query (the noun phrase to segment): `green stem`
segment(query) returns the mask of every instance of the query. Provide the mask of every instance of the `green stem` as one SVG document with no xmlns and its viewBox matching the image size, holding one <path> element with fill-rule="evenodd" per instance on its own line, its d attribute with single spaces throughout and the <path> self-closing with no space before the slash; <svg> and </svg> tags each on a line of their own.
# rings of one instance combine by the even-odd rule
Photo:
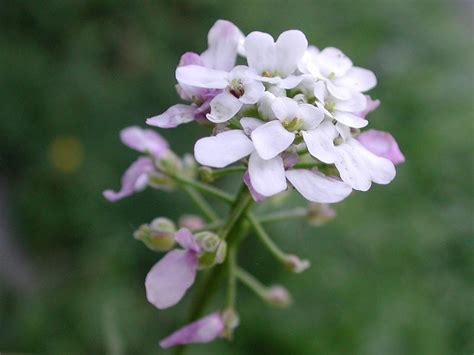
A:
<svg viewBox="0 0 474 355">
<path fill-rule="evenodd" d="M 271 239 L 261 224 L 251 213 L 247 213 L 247 218 L 255 232 L 257 236 L 262 243 L 268 250 L 276 259 L 286 265 L 287 259 L 287 254 L 280 249 Z"/>
<path fill-rule="evenodd" d="M 301 163 L 297 163 L 291 168 L 294 169 L 308 169 L 316 167 L 321 167 L 326 165 L 320 162 L 299 162 Z"/>
<path fill-rule="evenodd" d="M 202 212 L 210 222 L 214 222 L 218 220 L 219 217 L 216 213 L 208 203 L 199 192 L 198 192 L 193 188 L 189 186 L 187 186 L 183 184 L 182 188 L 190 197 L 196 205 Z"/>
<path fill-rule="evenodd" d="M 253 200 L 245 185 L 243 185 L 238 194 L 235 200 L 235 202 L 232 208 L 226 224 L 223 228 L 220 234 L 222 239 L 226 239 L 229 234 L 237 223 L 241 218 L 250 206 Z"/>
<path fill-rule="evenodd" d="M 295 209 L 287 211 L 280 211 L 267 214 L 257 217 L 257 219 L 261 224 L 283 221 L 291 219 L 303 218 L 307 217 L 308 213 L 307 209 L 305 208 L 295 208 Z"/>
<path fill-rule="evenodd" d="M 236 247 L 234 244 L 229 250 L 226 258 L 227 274 L 228 279 L 227 280 L 227 291 L 226 298 L 225 309 L 234 309 L 235 305 L 236 291 L 236 276 L 235 272 L 236 264 Z"/>
<path fill-rule="evenodd" d="M 236 266 L 235 272 L 237 279 L 254 292 L 261 298 L 265 300 L 267 292 L 267 287 L 262 284 L 261 282 L 248 272 L 240 267 Z"/>
<path fill-rule="evenodd" d="M 192 187 L 200 191 L 220 199 L 228 203 L 234 202 L 234 198 L 229 194 L 219 189 L 204 183 L 199 182 L 189 178 L 182 176 L 178 174 L 169 174 L 169 176 L 173 178 L 178 182 Z"/>
<path fill-rule="evenodd" d="M 244 172 L 247 168 L 244 166 L 231 166 L 226 168 L 214 170 L 212 172 L 212 176 L 213 178 L 217 178 L 230 174 L 238 172 Z"/>
</svg>

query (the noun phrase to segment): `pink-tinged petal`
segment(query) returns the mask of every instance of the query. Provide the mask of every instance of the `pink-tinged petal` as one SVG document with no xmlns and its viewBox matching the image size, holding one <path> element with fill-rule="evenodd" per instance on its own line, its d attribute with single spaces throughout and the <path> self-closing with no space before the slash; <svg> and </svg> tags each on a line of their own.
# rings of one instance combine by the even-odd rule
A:
<svg viewBox="0 0 474 355">
<path fill-rule="evenodd" d="M 334 118 L 339 122 L 347 126 L 355 128 L 361 128 L 365 127 L 368 123 L 368 121 L 354 114 L 347 112 L 339 111 L 335 111 L 334 114 Z"/>
<path fill-rule="evenodd" d="M 290 98 L 286 97 L 277 97 L 272 101 L 271 107 L 275 115 L 280 121 L 291 120 L 298 116 L 299 108 L 298 103 Z"/>
<path fill-rule="evenodd" d="M 328 177 L 319 172 L 305 169 L 286 170 L 286 176 L 291 183 L 299 193 L 309 201 L 321 203 L 334 203 L 339 202 L 346 198 L 352 191 L 351 187 L 338 179 L 332 177 Z"/>
<path fill-rule="evenodd" d="M 291 168 L 298 162 L 299 156 L 297 153 L 293 153 L 285 152 L 281 154 L 281 158 L 282 157 L 285 169 L 289 169 Z"/>
<path fill-rule="evenodd" d="M 344 76 L 335 79 L 334 82 L 336 85 L 360 92 L 364 92 L 369 90 L 375 87 L 377 83 L 376 75 L 371 71 L 363 68 L 357 67 L 351 67 Z"/>
<path fill-rule="evenodd" d="M 321 73 L 327 77 L 331 75 L 332 72 L 336 77 L 340 77 L 347 73 L 347 71 L 353 66 L 352 62 L 343 52 L 336 48 L 329 47 L 322 50 L 317 57 L 317 60 Z"/>
<path fill-rule="evenodd" d="M 154 167 L 153 162 L 149 159 L 144 157 L 140 157 L 134 162 L 130 166 L 125 172 L 121 180 L 121 188 L 119 192 L 115 192 L 111 190 L 107 190 L 103 192 L 103 196 L 108 200 L 112 202 L 119 200 L 145 188 L 147 184 L 148 180 L 147 174 L 153 171 Z"/>
<path fill-rule="evenodd" d="M 243 104 L 238 99 L 228 92 L 224 91 L 212 99 L 210 103 L 211 111 L 210 113 L 206 115 L 207 119 L 212 122 L 217 123 L 222 123 L 227 121 L 236 115 L 239 111 Z"/>
<path fill-rule="evenodd" d="M 143 129 L 137 126 L 134 126 L 123 129 L 120 133 L 121 142 L 131 148 L 144 153 L 148 152 L 153 155 L 157 158 L 159 158 L 170 149 L 169 148 L 167 141 L 160 135 L 156 132 L 150 129 Z"/>
<path fill-rule="evenodd" d="M 224 322 L 220 314 L 216 312 L 189 324 L 171 334 L 160 342 L 160 346 L 163 348 L 168 348 L 176 345 L 194 343 L 206 343 L 211 341 L 218 337 L 224 331 Z"/>
<path fill-rule="evenodd" d="M 178 105 L 171 106 L 168 110 L 161 114 L 147 119 L 146 122 L 148 125 L 155 126 L 161 128 L 172 128 L 176 127 L 181 124 L 190 122 L 194 120 L 194 115 L 196 108 L 195 106 L 180 104 L 176 104 Z"/>
<path fill-rule="evenodd" d="M 373 130 L 369 130 L 358 135 L 356 139 L 366 148 L 371 152 L 378 156 L 385 158 L 391 161 L 392 163 L 397 164 L 403 163 L 406 159 L 400 150 L 398 144 L 390 133 L 381 131 Z"/>
<path fill-rule="evenodd" d="M 175 234 L 175 239 L 178 244 L 183 248 L 187 250 L 190 250 L 194 252 L 199 252 L 200 250 L 199 244 L 197 242 L 195 238 L 189 229 L 185 228 L 180 228 Z"/>
<path fill-rule="evenodd" d="M 324 119 L 324 112 L 319 108 L 309 104 L 300 104 L 299 107 L 298 118 L 302 119 L 304 122 L 303 128 L 307 130 L 316 128 Z"/>
<path fill-rule="evenodd" d="M 274 195 L 285 190 L 287 187 L 285 176 L 285 172 L 282 157 L 277 156 L 269 160 L 265 160 L 259 157 L 258 153 L 254 152 L 250 156 L 248 168 L 251 183 L 256 192 L 267 197 Z"/>
<path fill-rule="evenodd" d="M 204 65 L 202 60 L 199 54 L 192 52 L 186 52 L 181 56 L 180 61 L 178 66 L 182 66 L 193 65 L 203 66 Z"/>
<path fill-rule="evenodd" d="M 360 112 L 356 113 L 356 115 L 361 117 L 364 118 L 365 118 L 367 114 L 371 112 L 380 106 L 380 100 L 373 100 L 370 96 L 366 95 L 367 104 L 364 110 Z"/>
<path fill-rule="evenodd" d="M 290 30 L 282 33 L 278 38 L 275 45 L 276 49 L 276 66 L 277 74 L 282 77 L 286 77 L 291 74 L 296 70 L 298 63 L 302 58 L 308 46 L 308 42 L 304 34 L 298 30 Z"/>
<path fill-rule="evenodd" d="M 370 187 L 372 181 L 381 184 L 388 184 L 393 180 L 396 174 L 395 168 L 392 162 L 387 159 L 379 157 L 369 151 L 360 143 L 355 139 L 349 139 L 348 141 L 336 147 L 339 157 L 338 161 L 335 162 L 335 165 L 338 170 L 342 180 L 354 189 L 362 191 L 367 191 Z"/>
<path fill-rule="evenodd" d="M 239 121 L 246 135 L 250 135 L 254 129 L 255 130 L 258 127 L 264 124 L 265 122 L 256 118 L 250 117 L 244 117 Z"/>
<path fill-rule="evenodd" d="M 286 130 L 278 120 L 274 120 L 257 127 L 251 134 L 251 136 L 254 146 L 260 157 L 266 160 L 273 158 L 288 148 L 295 139 L 295 134 Z"/>
<path fill-rule="evenodd" d="M 218 20 L 209 31 L 208 36 L 208 49 L 200 55 L 206 67 L 221 70 L 230 71 L 235 64 L 237 56 L 237 51 L 239 44 L 243 38 L 242 32 L 231 22 L 224 20 Z"/>
<path fill-rule="evenodd" d="M 331 122 L 325 121 L 316 128 L 317 129 L 306 131 L 301 131 L 302 135 L 307 147 L 310 154 L 314 157 L 325 163 L 329 164 L 333 163 L 337 160 L 338 156 L 336 152 L 334 144 L 334 140 L 338 134 L 337 130 Z"/>
<path fill-rule="evenodd" d="M 150 303 L 161 309 L 170 307 L 178 303 L 184 295 L 187 290 L 194 282 L 198 263 L 196 254 L 188 250 L 179 250 L 175 249 L 167 253 L 159 262 L 154 265 L 146 277 L 145 283 L 147 298 Z"/>
<path fill-rule="evenodd" d="M 179 83 L 192 86 L 204 88 L 215 89 L 222 89 L 228 86 L 228 73 L 224 71 L 212 69 L 201 66 L 193 65 L 185 66 L 176 68 L 176 78 Z"/>
<path fill-rule="evenodd" d="M 244 44 L 248 65 L 260 74 L 266 71 L 274 72 L 276 61 L 276 49 L 273 37 L 266 33 L 255 31 L 247 35 Z"/>
<path fill-rule="evenodd" d="M 243 179 L 243 180 L 246 185 L 247 186 L 252 197 L 256 202 L 261 202 L 265 200 L 267 198 L 266 197 L 260 194 L 254 189 L 252 184 L 250 180 L 250 176 L 248 170 L 244 172 Z"/>
<path fill-rule="evenodd" d="M 252 141 L 248 138 L 242 130 L 230 130 L 217 134 L 216 136 L 203 138 L 197 141 L 194 148 L 195 159 L 202 165 L 219 168 L 224 167 L 249 155 L 254 149 Z"/>
</svg>

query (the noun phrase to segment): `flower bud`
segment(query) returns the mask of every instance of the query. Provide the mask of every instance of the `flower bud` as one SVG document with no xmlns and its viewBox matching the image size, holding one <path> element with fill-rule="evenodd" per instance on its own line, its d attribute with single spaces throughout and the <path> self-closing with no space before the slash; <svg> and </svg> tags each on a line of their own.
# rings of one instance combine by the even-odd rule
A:
<svg viewBox="0 0 474 355">
<path fill-rule="evenodd" d="M 176 231 L 176 227 L 174 223 L 170 220 L 166 218 L 161 217 L 155 219 L 149 224 L 144 224 L 139 227 L 134 233 L 134 238 L 141 241 L 150 249 L 154 251 L 166 251 L 170 250 L 173 246 L 175 241 L 174 239 L 174 235 Z"/>
<path fill-rule="evenodd" d="M 231 340 L 233 336 L 233 332 L 235 328 L 239 325 L 240 321 L 240 319 L 238 313 L 232 308 L 228 308 L 222 312 L 222 319 L 224 323 L 224 331 L 223 329 L 222 337 L 227 338 L 225 339 Z"/>
<path fill-rule="evenodd" d="M 226 250 L 226 242 L 222 240 L 215 234 L 211 232 L 205 231 L 205 232 L 196 233 L 195 237 L 201 248 L 201 251 L 198 258 L 199 264 L 199 269 L 208 268 L 221 263 L 225 260 Z"/>
<path fill-rule="evenodd" d="M 308 209 L 308 219 L 310 224 L 315 226 L 319 226 L 327 223 L 332 220 L 336 217 L 336 211 L 327 204 L 310 203 Z"/>
<path fill-rule="evenodd" d="M 184 175 L 190 178 L 194 178 L 196 177 L 197 169 L 197 164 L 194 158 L 191 154 L 185 154 L 182 159 L 182 171 Z"/>
<path fill-rule="evenodd" d="M 169 177 L 159 172 L 152 172 L 148 174 L 148 185 L 156 189 L 160 189 L 162 190 L 169 191 L 173 190 L 176 186 L 176 183 Z"/>
<path fill-rule="evenodd" d="M 205 224 L 204 220 L 200 217 L 196 215 L 184 215 L 179 219 L 179 223 L 180 227 L 186 228 L 192 230 L 203 228 Z"/>
<path fill-rule="evenodd" d="M 305 259 L 303 260 L 298 257 L 295 255 L 287 255 L 285 262 L 285 265 L 289 271 L 296 273 L 300 273 L 307 269 L 310 265 L 309 261 Z"/>
<path fill-rule="evenodd" d="M 181 159 L 174 153 L 172 151 L 168 151 L 156 162 L 157 168 L 164 171 L 164 172 L 173 174 L 177 172 L 178 171 L 182 170 L 183 166 Z"/>
<path fill-rule="evenodd" d="M 279 285 L 275 285 L 270 287 L 267 291 L 265 296 L 264 297 L 266 302 L 276 307 L 283 308 L 285 308 L 289 306 L 292 302 L 291 296 L 285 287 Z"/>
<path fill-rule="evenodd" d="M 209 168 L 210 167 L 201 166 L 198 170 L 199 176 L 202 181 L 206 183 L 210 183 L 214 181 L 213 173 L 213 169 Z"/>
</svg>

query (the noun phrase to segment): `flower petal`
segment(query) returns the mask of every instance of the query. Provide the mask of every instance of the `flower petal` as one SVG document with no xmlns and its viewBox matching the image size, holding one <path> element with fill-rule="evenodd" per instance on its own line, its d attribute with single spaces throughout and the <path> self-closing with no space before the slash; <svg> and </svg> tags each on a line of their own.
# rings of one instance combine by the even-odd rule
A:
<svg viewBox="0 0 474 355">
<path fill-rule="evenodd" d="M 338 136 L 338 132 L 334 126 L 331 122 L 326 121 L 321 124 L 315 129 L 306 131 L 301 131 L 302 135 L 307 147 L 310 154 L 314 157 L 327 164 L 334 163 L 338 158 L 337 152 L 336 152 L 334 144 L 334 139 Z"/>
<path fill-rule="evenodd" d="M 134 162 L 130 166 L 125 172 L 121 180 L 121 188 L 119 192 L 115 192 L 111 190 L 107 190 L 103 192 L 103 196 L 109 201 L 113 202 L 128 196 L 132 194 L 137 191 L 141 190 L 145 188 L 148 182 L 147 173 L 152 172 L 154 168 L 153 162 L 148 158 L 144 157 L 140 157 Z"/>
<path fill-rule="evenodd" d="M 312 105 L 308 104 L 300 104 L 299 107 L 298 117 L 304 121 L 304 129 L 308 130 L 316 128 L 324 119 L 324 112 L 320 109 Z"/>
<path fill-rule="evenodd" d="M 325 175 L 319 172 L 305 169 L 295 169 L 286 171 L 286 176 L 291 183 L 299 193 L 309 201 L 321 203 L 334 203 L 339 202 L 346 198 L 352 191 L 351 187 L 343 182 L 335 178 L 325 176 Z"/>
<path fill-rule="evenodd" d="M 178 104 L 173 106 L 172 106 L 162 114 L 146 119 L 146 124 L 157 127 L 162 128 L 172 128 L 176 127 L 181 124 L 190 122 L 194 120 L 194 113 L 197 107 L 189 105 Z"/>
<path fill-rule="evenodd" d="M 228 72 L 220 70 L 216 70 L 208 68 L 202 66 L 192 65 L 182 66 L 176 69 L 176 78 L 179 83 L 192 86 L 204 88 L 217 89 L 222 89 L 228 87 Z"/>
<path fill-rule="evenodd" d="M 329 81 L 326 81 L 327 88 L 331 95 L 338 99 L 343 100 L 349 100 L 352 95 L 351 91 L 348 89 L 341 86 L 338 86 L 333 83 Z"/>
<path fill-rule="evenodd" d="M 285 89 L 292 89 L 299 85 L 305 78 L 305 76 L 303 75 L 291 75 L 287 77 L 278 82 L 278 87 Z"/>
<path fill-rule="evenodd" d="M 224 20 L 218 20 L 209 31 L 208 36 L 208 49 L 200 55 L 206 67 L 221 70 L 230 71 L 235 64 L 239 43 L 242 39 L 243 35 L 241 31 L 231 22 Z"/>
<path fill-rule="evenodd" d="M 266 33 L 255 31 L 247 35 L 244 44 L 247 60 L 249 67 L 254 68 L 260 75 L 265 71 L 273 72 L 275 68 L 276 58 L 276 47 L 272 36 Z"/>
<path fill-rule="evenodd" d="M 274 120 L 257 127 L 251 134 L 251 136 L 254 146 L 260 157 L 266 160 L 273 158 L 288 148 L 295 139 L 295 134 L 286 130 L 278 120 Z"/>
<path fill-rule="evenodd" d="M 373 130 L 368 130 L 358 135 L 356 139 L 367 149 L 374 154 L 380 157 L 386 158 L 395 164 L 399 164 L 404 162 L 405 158 L 399 148 L 398 144 L 390 133 L 381 131 Z"/>
<path fill-rule="evenodd" d="M 155 264 L 147 275 L 145 282 L 146 292 L 148 301 L 160 309 L 168 308 L 178 303 L 184 295 L 187 290 L 194 282 L 197 269 L 197 258 L 194 252 L 187 250 L 179 250 L 175 249 L 167 253 L 159 262 Z"/>
<path fill-rule="evenodd" d="M 238 99 L 228 92 L 224 91 L 212 99 L 210 103 L 211 111 L 210 113 L 206 115 L 207 119 L 212 122 L 217 123 L 222 123 L 227 121 L 237 114 L 241 107 L 242 107 L 242 103 Z"/>
<path fill-rule="evenodd" d="M 340 158 L 334 163 L 338 170 L 342 180 L 356 190 L 367 191 L 371 185 L 371 181 L 381 184 L 387 184 L 392 181 L 396 174 L 394 166 L 390 160 L 376 156 L 364 147 L 355 139 L 351 139 L 336 147 Z"/>
<path fill-rule="evenodd" d="M 276 117 L 273 111 L 271 106 L 274 101 L 276 97 L 272 92 L 266 91 L 263 95 L 259 102 L 257 104 L 258 113 L 261 118 L 265 120 L 271 120 L 276 119 Z"/>
<path fill-rule="evenodd" d="M 259 157 L 258 153 L 254 152 L 250 156 L 248 168 L 251 183 L 256 192 L 266 197 L 274 195 L 286 189 L 287 187 L 283 162 L 282 157 L 277 156 L 269 160 L 265 160 Z"/>
<path fill-rule="evenodd" d="M 212 341 L 222 333 L 224 329 L 224 322 L 220 314 L 216 312 L 189 324 L 176 331 L 161 341 L 159 345 L 163 348 L 168 348 L 175 345 L 194 343 L 206 343 Z"/>
<path fill-rule="evenodd" d="M 264 124 L 265 122 L 256 118 L 252 117 L 242 117 L 239 122 L 243 129 L 246 135 L 250 136 L 253 130 L 254 130 L 258 127 Z"/>
<path fill-rule="evenodd" d="M 278 97 L 272 102 L 271 107 L 275 115 L 280 121 L 289 120 L 293 119 L 293 118 L 297 117 L 299 107 L 296 101 L 292 100 L 291 98 L 285 97 Z"/>
<path fill-rule="evenodd" d="M 322 50 L 317 57 L 317 60 L 321 73 L 327 77 L 332 73 L 337 77 L 343 76 L 353 65 L 351 60 L 340 50 L 333 47 L 329 47 Z"/>
<path fill-rule="evenodd" d="M 185 228 L 180 228 L 175 234 L 175 239 L 178 244 L 183 248 L 187 250 L 190 250 L 194 252 L 198 252 L 200 251 L 200 247 L 195 238 L 189 229 Z"/>
<path fill-rule="evenodd" d="M 298 30 L 290 30 L 282 33 L 278 38 L 275 45 L 276 47 L 276 70 L 278 75 L 282 77 L 286 77 L 291 74 L 296 70 L 298 63 L 302 58 L 308 46 L 308 42 L 304 34 Z"/>
<path fill-rule="evenodd" d="M 334 118 L 339 122 L 350 127 L 356 128 L 360 128 L 365 127 L 368 123 L 368 121 L 354 114 L 347 112 L 339 111 L 335 111 L 334 114 Z"/>
<path fill-rule="evenodd" d="M 250 176 L 248 170 L 244 173 L 243 177 L 243 181 L 246 185 L 247 186 L 252 197 L 256 202 L 261 202 L 265 200 L 267 198 L 266 197 L 260 194 L 254 189 L 252 184 L 250 180 Z"/>
<path fill-rule="evenodd" d="M 337 78 L 333 81 L 336 85 L 360 92 L 364 92 L 369 90 L 376 86 L 377 80 L 375 74 L 371 71 L 363 68 L 357 67 L 351 67 L 343 77 Z"/>
<path fill-rule="evenodd" d="M 168 142 L 160 135 L 156 132 L 150 129 L 143 129 L 137 126 L 134 126 L 123 129 L 120 133 L 121 142 L 131 148 L 144 153 L 148 152 L 155 156 L 156 158 L 160 158 L 163 154 L 169 150 Z"/>
<path fill-rule="evenodd" d="M 244 94 L 238 99 L 244 104 L 254 104 L 258 102 L 262 96 L 265 91 L 265 86 L 259 81 L 251 80 L 244 84 Z"/>
<path fill-rule="evenodd" d="M 368 95 L 366 95 L 366 97 L 367 103 L 365 109 L 362 111 L 355 114 L 360 117 L 365 118 L 367 114 L 371 112 L 380 106 L 380 100 L 374 100 Z"/>
<path fill-rule="evenodd" d="M 352 92 L 350 98 L 346 100 L 336 100 L 334 110 L 354 113 L 359 112 L 363 110 L 367 107 L 367 100 L 366 96 L 358 92 Z"/>
<path fill-rule="evenodd" d="M 249 155 L 254 149 L 253 144 L 249 138 L 245 134 L 242 130 L 232 130 L 220 133 L 215 136 L 199 139 L 196 143 L 194 149 L 195 158 L 200 164 L 213 167 L 220 168 L 224 167 Z"/>
</svg>

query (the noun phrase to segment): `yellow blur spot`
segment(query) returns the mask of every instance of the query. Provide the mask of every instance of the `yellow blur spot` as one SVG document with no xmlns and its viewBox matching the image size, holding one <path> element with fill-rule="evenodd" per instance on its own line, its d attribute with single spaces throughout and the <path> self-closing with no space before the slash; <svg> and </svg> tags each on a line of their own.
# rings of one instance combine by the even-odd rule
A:
<svg viewBox="0 0 474 355">
<path fill-rule="evenodd" d="M 70 136 L 57 136 L 49 145 L 48 152 L 50 163 L 58 170 L 65 173 L 71 173 L 77 171 L 83 160 L 83 147 L 81 143 L 77 138 Z"/>
</svg>

